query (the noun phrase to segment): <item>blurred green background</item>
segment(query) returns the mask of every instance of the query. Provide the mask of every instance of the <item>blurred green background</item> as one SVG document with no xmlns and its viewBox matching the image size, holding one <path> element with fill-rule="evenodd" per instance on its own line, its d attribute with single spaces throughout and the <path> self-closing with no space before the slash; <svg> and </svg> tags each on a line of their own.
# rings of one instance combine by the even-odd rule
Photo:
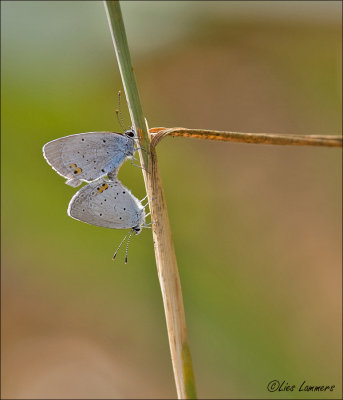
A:
<svg viewBox="0 0 343 400">
<path fill-rule="evenodd" d="M 66 185 L 44 160 L 41 149 L 45 142 L 70 134 L 101 130 L 121 131 L 114 112 L 117 105 L 117 91 L 122 87 L 102 1 L 60 1 L 2 1 L 2 154 L 2 398 L 171 398 L 176 397 L 161 296 L 154 259 L 151 231 L 146 229 L 130 243 L 128 265 L 124 264 L 123 250 L 113 264 L 112 254 L 126 232 L 94 227 L 68 218 L 66 208 L 76 190 Z M 304 381 L 313 385 L 336 385 L 334 392 L 320 393 L 320 398 L 341 398 L 341 225 L 341 149 L 215 143 L 197 140 L 165 138 L 157 148 L 181 278 L 198 395 L 203 398 L 318 398 L 318 394 L 293 392 L 267 392 L 266 385 L 274 379 L 298 386 Z M 341 2 L 129 2 L 122 5 L 138 86 L 149 126 L 174 126 L 235 131 L 305 134 L 341 134 Z M 119 177 L 139 199 L 145 196 L 141 171 L 127 163 L 122 167 Z M 128 126 L 130 119 L 124 102 L 122 109 Z"/>
</svg>

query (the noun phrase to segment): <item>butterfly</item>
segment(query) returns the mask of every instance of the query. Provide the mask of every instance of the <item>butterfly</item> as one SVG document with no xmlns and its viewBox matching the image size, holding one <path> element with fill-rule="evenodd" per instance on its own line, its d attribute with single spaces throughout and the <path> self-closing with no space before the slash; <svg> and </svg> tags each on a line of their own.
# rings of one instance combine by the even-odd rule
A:
<svg viewBox="0 0 343 400">
<path fill-rule="evenodd" d="M 63 137 L 46 143 L 43 147 L 43 155 L 50 166 L 60 175 L 67 178 L 66 184 L 75 187 L 79 186 L 83 181 L 87 182 L 91 182 L 104 176 L 121 166 L 125 159 L 130 158 L 133 160 L 135 150 L 135 131 L 131 129 L 122 134 L 113 132 L 94 132 L 82 133 Z"/>
<path fill-rule="evenodd" d="M 126 235 L 120 244 L 113 258 L 115 257 L 121 245 L 129 234 L 128 244 L 132 234 L 138 235 L 144 227 L 149 228 L 149 224 L 145 224 L 145 219 L 150 214 L 145 214 L 145 208 L 147 204 L 143 205 L 145 198 L 140 201 L 116 178 L 116 170 L 109 175 L 109 179 L 101 178 L 82 187 L 72 198 L 68 207 L 68 215 L 73 218 L 80 221 L 97 226 L 115 229 L 130 229 L 129 233 Z M 127 252 L 126 250 L 125 263 L 127 262 Z"/>
</svg>

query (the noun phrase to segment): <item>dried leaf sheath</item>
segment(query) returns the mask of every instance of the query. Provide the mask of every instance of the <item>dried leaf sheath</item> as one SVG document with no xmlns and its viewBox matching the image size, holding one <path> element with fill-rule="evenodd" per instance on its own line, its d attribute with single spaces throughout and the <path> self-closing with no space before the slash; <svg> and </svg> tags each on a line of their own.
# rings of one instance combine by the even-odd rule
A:
<svg viewBox="0 0 343 400">
<path fill-rule="evenodd" d="M 342 136 L 336 135 L 302 135 L 261 133 L 248 133 L 208 130 L 180 128 L 160 128 L 151 128 L 150 131 L 153 137 L 151 141 L 151 146 L 156 147 L 159 142 L 166 136 L 196 138 L 198 139 L 213 140 L 257 144 L 288 145 L 314 146 L 331 147 L 342 147 Z"/>
</svg>

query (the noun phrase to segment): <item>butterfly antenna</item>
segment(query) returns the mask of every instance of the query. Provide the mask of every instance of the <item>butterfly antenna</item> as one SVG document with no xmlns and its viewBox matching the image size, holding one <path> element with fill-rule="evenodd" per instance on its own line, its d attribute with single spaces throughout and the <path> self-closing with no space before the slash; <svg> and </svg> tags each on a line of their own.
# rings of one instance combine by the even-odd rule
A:
<svg viewBox="0 0 343 400">
<path fill-rule="evenodd" d="M 125 264 L 127 264 L 127 260 L 128 248 L 131 237 L 134 231 L 133 229 L 132 229 L 129 236 L 127 243 L 125 257 Z"/>
<path fill-rule="evenodd" d="M 121 126 L 124 132 L 126 130 L 125 127 L 123 120 L 122 114 L 121 111 L 120 98 L 121 100 L 121 91 L 118 91 L 118 109 L 116 110 L 116 114 L 118 121 Z"/>
<path fill-rule="evenodd" d="M 114 254 L 112 259 L 114 260 L 119 250 L 126 238 L 130 233 L 131 232 L 127 233 L 119 245 L 117 249 Z"/>
</svg>

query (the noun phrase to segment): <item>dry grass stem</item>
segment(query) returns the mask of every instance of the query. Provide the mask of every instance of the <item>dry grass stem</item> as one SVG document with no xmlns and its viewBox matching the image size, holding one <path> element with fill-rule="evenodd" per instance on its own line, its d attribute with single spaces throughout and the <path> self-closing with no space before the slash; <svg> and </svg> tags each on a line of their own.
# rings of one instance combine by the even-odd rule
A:
<svg viewBox="0 0 343 400">
<path fill-rule="evenodd" d="M 223 131 L 192 129 L 183 128 L 179 127 L 175 128 L 160 128 L 151 128 L 150 132 L 153 137 L 151 141 L 151 147 L 154 148 L 165 136 L 196 138 L 198 139 L 213 140 L 257 144 L 288 145 L 336 147 L 342 147 L 342 136 L 336 135 L 303 135 L 281 134 L 255 133 L 246 133 Z"/>
<path fill-rule="evenodd" d="M 156 262 L 159 280 L 162 293 L 170 348 L 176 385 L 177 388 L 178 398 L 183 399 L 196 398 L 195 384 L 191 356 L 189 348 L 181 287 L 177 264 L 168 215 L 162 183 L 158 166 L 156 151 L 152 149 L 150 154 L 149 173 L 144 173 L 146 186 L 149 199 L 153 199 L 150 204 L 151 220 L 154 221 L 153 226 L 153 234 Z"/>
</svg>

